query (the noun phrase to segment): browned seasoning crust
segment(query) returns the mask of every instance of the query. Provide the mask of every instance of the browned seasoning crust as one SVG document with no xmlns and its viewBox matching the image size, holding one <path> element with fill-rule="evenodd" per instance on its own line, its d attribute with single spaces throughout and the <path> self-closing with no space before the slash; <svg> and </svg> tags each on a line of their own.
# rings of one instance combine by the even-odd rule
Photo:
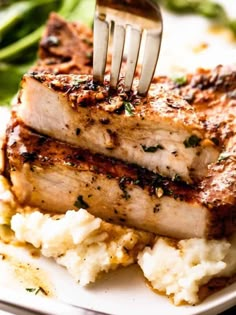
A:
<svg viewBox="0 0 236 315">
<path fill-rule="evenodd" d="M 121 180 L 120 186 L 137 185 L 148 190 L 151 195 L 156 193 L 154 188 L 158 187 L 162 188 L 164 195 L 171 196 L 177 199 L 179 198 L 190 202 L 196 200 L 198 196 L 198 191 L 191 186 L 177 180 L 173 181 L 135 165 L 128 164 L 116 159 L 107 157 L 100 154 L 92 154 L 87 150 L 72 146 L 56 140 L 36 133 L 28 128 L 22 123 L 15 119 L 13 123 L 9 126 L 7 133 L 9 138 L 14 132 L 19 138 L 19 142 L 15 141 L 8 144 L 7 154 L 10 161 L 12 157 L 20 165 L 32 162 L 39 164 L 43 167 L 52 165 L 59 160 L 64 161 L 69 166 L 81 170 L 91 170 L 96 174 L 105 174 L 111 178 L 120 178 Z M 25 150 L 22 151 L 22 144 L 24 144 Z"/>
<path fill-rule="evenodd" d="M 154 80 L 155 83 L 160 83 L 167 84 L 168 88 L 174 91 L 184 98 L 194 109 L 199 119 L 206 130 L 208 130 L 214 142 L 215 141 L 221 143 L 225 146 L 225 142 L 230 138 L 235 136 L 236 128 L 235 124 L 236 110 L 236 66 L 222 66 L 220 65 L 211 70 L 207 69 L 198 69 L 195 73 L 186 75 L 183 83 L 179 84 L 167 77 L 156 77 Z M 231 139 L 231 147 L 235 146 L 236 140 L 232 141 Z"/>
<path fill-rule="evenodd" d="M 198 185 L 191 186 L 177 180 L 173 181 L 169 179 L 134 165 L 127 164 L 113 158 L 108 158 L 102 155 L 97 154 L 93 155 L 88 151 L 77 148 L 44 136 L 41 136 L 31 131 L 21 123 L 16 120 L 8 127 L 8 136 L 9 140 L 7 150 L 8 158 L 12 172 L 15 168 L 20 170 L 25 163 L 29 164 L 33 170 L 33 166 L 36 165 L 43 168 L 52 166 L 59 162 L 69 168 L 80 171 L 84 171 L 88 170 L 96 174 L 105 174 L 107 179 L 115 178 L 119 181 L 119 185 L 125 199 L 127 189 L 138 186 L 147 191 L 150 196 L 158 193 L 157 189 L 161 189 L 163 196 L 169 196 L 177 200 L 187 201 L 189 204 L 196 202 L 207 208 L 209 215 L 209 225 L 206 234 L 208 238 L 219 237 L 230 234 L 236 230 L 236 221 L 235 194 L 228 190 L 224 191 L 225 198 L 224 203 L 216 203 L 216 197 L 214 193 L 215 186 L 213 185 L 208 187 L 209 194 L 205 194 L 204 181 Z M 232 185 L 233 190 L 235 186 L 235 181 Z"/>
<path fill-rule="evenodd" d="M 182 85 L 173 87 L 174 91 L 178 91 L 178 93 L 192 105 L 200 121 L 209 134 L 209 138 L 221 146 L 221 153 L 217 163 L 210 165 L 208 173 L 206 177 L 200 185 L 201 189 L 201 197 L 204 203 L 213 208 L 218 212 L 219 218 L 230 203 L 234 213 L 232 219 L 233 225 L 235 225 L 236 217 L 235 218 L 236 200 L 236 67 L 219 66 L 212 70 L 199 69 L 195 74 L 186 75 L 186 82 Z M 157 78 L 154 80 L 158 82 L 162 81 L 171 84 L 170 79 L 164 78 Z"/>
<path fill-rule="evenodd" d="M 47 23 L 45 32 L 40 42 L 39 51 L 39 58 L 34 68 L 40 71 L 50 71 L 54 73 L 92 73 L 92 30 L 79 22 L 73 23 L 69 23 L 55 13 L 51 13 Z"/>
<path fill-rule="evenodd" d="M 200 136 L 204 137 L 204 130 L 192 106 L 176 93 L 165 89 L 162 85 L 157 84 L 152 87 L 153 93 L 144 98 L 137 95 L 137 91 L 125 92 L 123 80 L 120 80 L 117 90 L 111 91 L 109 88 L 109 81 L 104 81 L 104 85 L 95 84 L 91 75 L 78 75 L 70 74 L 53 76 L 53 74 L 42 72 L 32 72 L 23 77 L 22 86 L 24 86 L 24 81 L 27 75 L 38 81 L 47 87 L 68 98 L 72 108 L 76 111 L 78 107 L 88 107 L 94 111 L 102 110 L 111 114 L 119 115 L 121 120 L 123 116 L 127 116 L 125 106 L 125 102 L 129 103 L 132 108 L 130 114 L 130 119 L 137 116 L 141 120 L 148 119 L 156 122 L 165 120 L 179 123 L 179 128 L 182 125 L 198 131 Z"/>
</svg>

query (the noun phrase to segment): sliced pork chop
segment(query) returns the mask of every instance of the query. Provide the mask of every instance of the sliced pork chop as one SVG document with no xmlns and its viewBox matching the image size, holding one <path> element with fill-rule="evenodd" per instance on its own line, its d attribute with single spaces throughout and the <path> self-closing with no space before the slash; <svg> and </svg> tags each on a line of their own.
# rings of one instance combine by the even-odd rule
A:
<svg viewBox="0 0 236 315">
<path fill-rule="evenodd" d="M 88 27 L 79 22 L 68 22 L 55 13 L 51 13 L 46 25 L 45 31 L 40 42 L 39 47 L 38 59 L 36 63 L 33 67 L 34 70 L 41 71 L 47 71 L 55 73 L 75 73 L 92 74 L 92 65 L 93 37 L 92 30 Z"/>
<path fill-rule="evenodd" d="M 229 199 L 227 204 L 223 204 L 222 208 L 214 206 L 215 198 L 211 199 L 206 196 L 202 197 L 200 187 L 192 187 L 177 181 L 171 181 L 159 175 L 136 166 L 127 164 L 115 159 L 96 154 L 92 155 L 89 151 L 80 149 L 35 133 L 17 122 L 13 122 L 8 131 L 7 153 L 9 165 L 9 172 L 15 194 L 21 203 L 38 207 L 46 211 L 57 212 L 64 212 L 69 209 L 86 208 L 89 212 L 110 222 L 119 223 L 160 234 L 178 238 L 201 237 L 220 237 L 235 230 L 235 200 L 230 199 L 231 186 L 224 193 Z M 214 186 L 207 189 L 214 189 Z"/>
<path fill-rule="evenodd" d="M 208 165 L 217 160 L 220 149 L 206 135 L 192 107 L 180 97 L 175 94 L 164 89 L 162 85 L 154 85 L 147 98 L 141 98 L 133 93 L 129 95 L 124 93 L 122 83 L 116 93 L 108 92 L 108 82 L 103 86 L 94 85 L 90 76 L 68 75 L 57 75 L 38 73 L 32 73 L 24 76 L 20 101 L 17 111 L 20 119 L 28 126 L 43 134 L 104 155 L 117 158 L 127 162 L 137 164 L 150 170 L 172 178 L 178 177 L 189 183 L 201 179 L 207 172 Z"/>
</svg>

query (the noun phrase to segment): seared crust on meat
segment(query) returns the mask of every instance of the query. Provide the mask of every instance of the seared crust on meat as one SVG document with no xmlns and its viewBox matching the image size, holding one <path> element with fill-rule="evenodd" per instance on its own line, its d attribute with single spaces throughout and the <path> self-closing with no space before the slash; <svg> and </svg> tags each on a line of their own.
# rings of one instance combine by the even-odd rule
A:
<svg viewBox="0 0 236 315">
<path fill-rule="evenodd" d="M 69 23 L 55 13 L 51 13 L 47 23 L 45 32 L 40 42 L 39 49 L 39 58 L 36 65 L 34 67 L 35 70 L 40 71 L 49 71 L 55 73 L 81 73 L 88 74 L 92 73 L 92 50 L 93 37 L 91 29 L 78 22 L 74 23 Z"/>
<path fill-rule="evenodd" d="M 109 91 L 109 81 L 105 81 L 103 85 L 98 85 L 93 82 L 92 76 L 86 75 L 75 75 L 71 74 L 63 75 L 57 75 L 46 73 L 31 72 L 31 73 L 25 75 L 22 82 L 22 86 L 24 89 L 25 82 L 31 78 L 39 82 L 43 85 L 61 95 L 65 96 L 69 101 L 72 108 L 76 111 L 80 107 L 88 107 L 92 109 L 99 109 L 119 116 L 121 121 L 122 116 L 132 116 L 140 118 L 140 120 L 148 119 L 157 123 L 161 122 L 164 120 L 171 121 L 179 124 L 179 129 L 183 126 L 188 128 L 195 129 L 201 137 L 204 131 L 194 111 L 193 107 L 188 104 L 184 99 L 171 91 L 170 93 L 161 85 L 152 86 L 151 91 L 147 97 L 140 97 L 134 92 L 129 93 L 124 91 L 124 86 L 123 81 L 120 81 L 119 85 L 115 91 Z M 124 102 L 126 101 L 132 104 L 132 113 L 126 114 Z"/>
<path fill-rule="evenodd" d="M 215 203 L 215 197 L 204 194 L 204 183 L 193 187 L 181 182 L 175 182 L 137 166 L 124 163 L 120 161 L 97 154 L 93 155 L 88 151 L 73 147 L 44 136 L 40 136 L 16 121 L 8 128 L 8 135 L 7 152 L 10 168 L 9 170 L 15 192 L 20 201 L 28 203 L 48 211 L 65 211 L 74 206 L 78 192 L 84 191 L 82 202 L 89 207 L 88 211 L 107 220 L 114 222 L 138 227 L 150 231 L 174 237 L 221 237 L 231 233 L 236 230 L 236 214 L 235 201 L 229 198 L 223 206 Z M 63 187 L 68 190 L 60 203 L 56 197 L 54 202 L 50 203 L 52 198 L 51 187 L 45 188 L 48 192 L 38 191 L 37 180 L 31 181 L 38 176 L 45 179 L 50 171 L 56 172 L 61 175 L 59 183 L 54 183 L 59 191 Z M 181 219 L 182 209 L 188 209 L 184 214 L 189 223 L 185 225 L 176 219 L 167 227 L 160 227 L 161 221 L 170 214 L 170 217 L 177 214 Z M 140 210 L 138 210 L 135 219 L 135 212 L 144 199 L 146 208 L 142 210 L 149 213 L 140 217 Z M 20 174 L 32 187 L 21 190 L 22 182 L 18 185 Z M 75 176 L 79 191 L 71 191 L 70 183 Z M 208 187 L 208 191 L 212 191 L 212 196 L 215 188 L 214 186 Z M 174 203 L 177 208 L 173 211 L 172 207 Z M 225 196 L 231 193 L 225 190 Z M 84 178 L 85 174 L 89 174 L 86 180 Z M 68 179 L 68 187 L 66 185 Z"/>
<path fill-rule="evenodd" d="M 218 213 L 217 217 L 224 216 L 225 209 L 231 206 L 233 215 L 232 218 L 232 224 L 235 225 L 236 217 L 235 218 L 236 200 L 236 68 L 227 66 L 219 66 L 212 70 L 200 69 L 194 74 L 189 74 L 185 83 L 179 86 L 174 84 L 168 77 L 160 77 L 155 79 L 156 82 L 166 84 L 178 94 L 188 101 L 195 110 L 196 114 L 204 127 L 210 139 L 221 146 L 221 153 L 217 162 L 210 165 L 208 173 L 204 179 L 200 184 L 201 192 L 200 194 L 202 201 L 210 207 L 214 208 Z M 225 224 L 222 228 L 227 228 Z M 218 225 L 217 221 L 215 224 Z"/>
<path fill-rule="evenodd" d="M 24 76 L 22 84 L 22 92 L 17 110 L 20 118 L 24 123 L 38 132 L 83 148 L 128 162 L 134 163 L 160 174 L 171 178 L 180 177 L 185 181 L 189 183 L 202 179 L 207 172 L 208 165 L 217 160 L 221 148 L 205 136 L 204 128 L 194 112 L 194 108 L 175 92 L 166 90 L 162 84 L 153 85 L 147 97 L 138 96 L 136 90 L 130 93 L 124 92 L 124 85 L 121 81 L 116 91 L 109 90 L 109 82 L 105 81 L 104 85 L 98 85 L 93 82 L 91 76 L 85 75 L 57 75 L 34 72 Z"/>
<path fill-rule="evenodd" d="M 225 143 L 228 138 L 233 136 L 236 132 L 235 128 L 236 104 L 236 68 L 231 66 L 219 66 L 214 69 L 198 69 L 195 73 L 186 75 L 186 79 L 181 84 L 177 83 L 165 76 L 154 78 L 153 83 L 164 83 L 166 90 L 173 90 L 184 98 L 194 109 L 198 118 L 202 123 L 205 129 L 209 131 L 209 136 L 215 141 L 221 143 L 225 148 Z M 69 23 L 54 13 L 50 15 L 46 31 L 40 43 L 38 64 L 32 70 L 48 71 L 52 73 L 76 73 L 91 74 L 91 63 L 86 67 L 88 60 L 83 58 L 87 53 L 90 46 L 89 54 L 92 53 L 92 46 L 93 42 L 91 30 L 77 23 Z M 46 48 L 44 44 L 50 36 L 59 36 L 61 45 Z M 73 63 L 73 67 L 69 61 L 67 68 L 62 60 L 67 58 L 74 61 L 79 51 L 80 55 L 80 59 Z M 67 38 L 69 38 L 70 49 L 67 49 Z M 56 64 L 49 65 L 51 57 Z M 64 37 L 66 42 L 62 41 Z M 108 65 L 110 64 L 108 59 Z"/>
<path fill-rule="evenodd" d="M 236 126 L 235 122 L 236 112 L 236 66 L 218 66 L 212 70 L 206 69 L 198 69 L 195 73 L 186 75 L 186 81 L 181 84 L 175 84 L 169 77 L 156 77 L 154 80 L 155 83 L 161 83 L 167 85 L 168 89 L 173 91 L 182 97 L 193 107 L 198 118 L 201 122 L 205 129 L 209 132 L 209 136 L 215 141 L 220 143 L 226 148 L 230 139 L 236 135 Z M 235 146 L 236 140 L 229 142 L 230 147 Z"/>
</svg>

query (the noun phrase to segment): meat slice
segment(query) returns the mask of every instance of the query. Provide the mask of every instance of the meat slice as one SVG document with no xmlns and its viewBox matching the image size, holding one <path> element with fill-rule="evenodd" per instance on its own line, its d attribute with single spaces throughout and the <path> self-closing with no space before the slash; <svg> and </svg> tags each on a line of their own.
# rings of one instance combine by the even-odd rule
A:
<svg viewBox="0 0 236 315">
<path fill-rule="evenodd" d="M 201 186 L 190 186 L 176 180 L 172 181 L 159 175 L 139 167 L 97 154 L 93 155 L 87 150 L 83 150 L 38 134 L 32 131 L 15 120 L 8 129 L 7 154 L 9 166 L 9 172 L 15 194 L 21 203 L 38 207 L 43 210 L 58 213 L 62 213 L 69 209 L 85 208 L 94 215 L 110 222 L 119 223 L 160 234 L 178 238 L 201 237 L 221 237 L 236 230 L 236 218 L 235 199 L 230 198 L 230 190 L 233 197 L 230 187 L 223 193 L 228 196 L 228 203 L 214 206 L 215 200 L 202 195 Z M 214 185 L 208 189 L 214 189 Z"/>
<path fill-rule="evenodd" d="M 118 91 L 108 91 L 108 82 L 103 86 L 94 85 L 91 76 L 83 75 L 58 75 L 39 73 L 34 73 L 25 75 L 22 84 L 20 103 L 17 109 L 18 115 L 23 122 L 40 133 L 101 154 L 139 165 L 157 173 L 173 178 L 180 178 L 189 183 L 200 180 L 206 173 L 209 164 L 216 161 L 221 148 L 208 138 L 193 109 L 183 98 L 172 92 L 167 91 L 161 84 L 154 85 L 147 98 L 138 97 L 134 92 L 128 94 L 123 91 L 123 84 L 120 85 Z"/>
<path fill-rule="evenodd" d="M 55 13 L 51 13 L 47 23 L 46 28 L 39 45 L 39 50 L 37 63 L 33 67 L 34 70 L 41 71 L 48 71 L 54 73 L 75 73 L 92 74 L 92 65 L 93 37 L 92 30 L 79 22 L 68 22 Z"/>
</svg>

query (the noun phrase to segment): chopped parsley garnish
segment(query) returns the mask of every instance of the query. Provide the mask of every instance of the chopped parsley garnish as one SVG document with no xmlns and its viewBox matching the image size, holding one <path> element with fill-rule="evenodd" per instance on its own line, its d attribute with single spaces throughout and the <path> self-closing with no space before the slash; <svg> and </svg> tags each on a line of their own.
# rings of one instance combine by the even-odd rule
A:
<svg viewBox="0 0 236 315">
<path fill-rule="evenodd" d="M 154 153 L 155 152 L 158 150 L 162 150 L 165 148 L 160 144 L 155 145 L 157 146 L 151 146 L 147 147 L 146 145 L 141 145 L 144 152 Z"/>
<path fill-rule="evenodd" d="M 134 115 L 133 110 L 134 112 L 134 106 L 129 102 L 124 102 L 123 105 L 124 103 L 125 111 L 125 115 L 128 116 L 132 116 Z"/>
<path fill-rule="evenodd" d="M 140 184 L 140 180 L 138 179 L 137 179 L 133 181 L 133 184 L 138 185 Z"/>
<path fill-rule="evenodd" d="M 32 293 L 34 293 L 36 296 L 40 291 L 45 295 L 47 295 L 47 292 L 41 287 L 37 287 L 39 288 L 26 288 L 26 291 Z"/>
<path fill-rule="evenodd" d="M 181 86 L 187 83 L 187 79 L 186 75 L 177 75 L 172 77 L 173 82 L 179 86 Z"/>
<path fill-rule="evenodd" d="M 72 81 L 71 82 L 71 86 L 76 88 L 80 88 L 79 87 L 81 83 L 85 83 L 88 79 L 88 76 L 86 75 L 81 75 L 79 76 L 74 76 Z"/>
<path fill-rule="evenodd" d="M 194 135 L 191 136 L 183 142 L 186 148 L 195 147 L 199 146 L 201 140 L 198 136 Z"/>
<path fill-rule="evenodd" d="M 26 288 L 26 291 L 30 292 L 34 292 L 38 289 L 36 288 Z"/>
<path fill-rule="evenodd" d="M 74 206 L 80 209 L 81 208 L 85 209 L 89 208 L 89 205 L 83 200 L 83 196 L 79 195 L 77 199 L 74 204 Z"/>
<path fill-rule="evenodd" d="M 219 155 L 218 162 L 220 162 L 227 159 L 231 156 L 231 153 L 229 152 L 223 152 Z"/>
</svg>

